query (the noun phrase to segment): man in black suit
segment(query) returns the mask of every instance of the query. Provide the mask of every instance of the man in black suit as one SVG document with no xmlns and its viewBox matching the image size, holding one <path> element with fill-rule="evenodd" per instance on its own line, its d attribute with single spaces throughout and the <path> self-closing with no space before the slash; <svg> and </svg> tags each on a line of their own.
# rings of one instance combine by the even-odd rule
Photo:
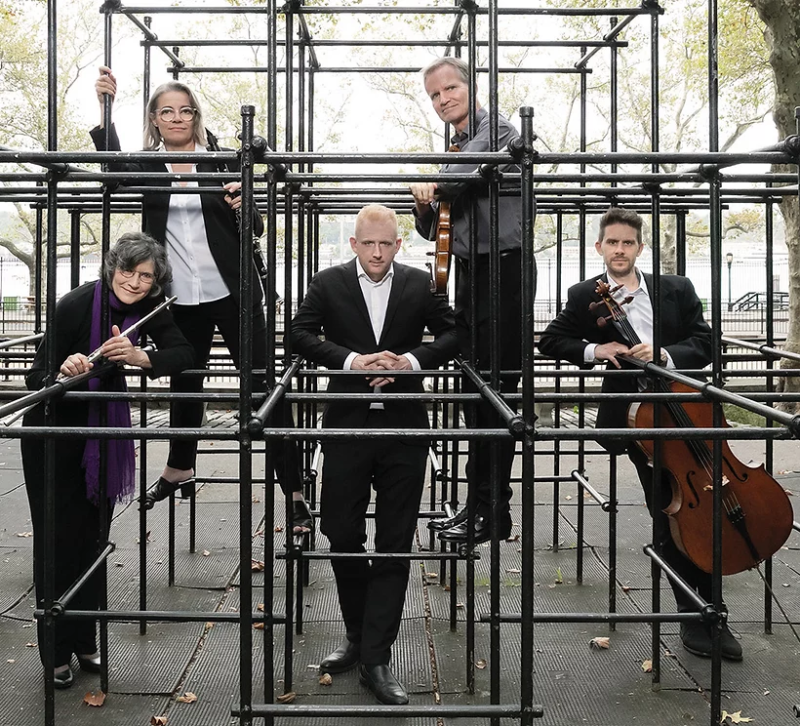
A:
<svg viewBox="0 0 800 726">
<path fill-rule="evenodd" d="M 644 248 L 641 239 L 642 219 L 633 211 L 611 207 L 601 218 L 599 237 L 594 246 L 604 260 L 606 271 L 600 278 L 613 288 L 622 286 L 613 296 L 620 302 L 631 296 L 624 310 L 641 343 L 632 346 L 615 325 L 597 326 L 598 312 L 590 310 L 590 304 L 601 301 L 596 291 L 597 279 L 591 278 L 570 288 L 565 307 L 543 332 L 538 347 L 544 355 L 568 361 L 583 368 L 590 368 L 599 362 L 607 362 L 608 368 L 621 367 L 616 355 L 626 355 L 645 361 L 653 361 L 653 275 L 641 273 L 634 264 Z M 712 332 L 703 317 L 702 305 L 689 278 L 664 274 L 661 279 L 661 342 L 660 364 L 668 368 L 693 369 L 702 368 L 710 363 L 712 351 Z M 707 601 L 711 601 L 711 576 L 697 567 L 681 553 L 670 535 L 667 517 L 662 510 L 669 504 L 672 494 L 670 475 L 664 470 L 662 482 L 662 501 L 658 507 L 652 500 L 653 470 L 645 454 L 633 442 L 627 443 L 600 438 L 601 444 L 612 453 L 627 453 L 637 470 L 651 515 L 662 518 L 663 558 Z M 711 652 L 710 630 L 702 623 L 681 624 L 681 638 L 685 648 L 696 655 L 709 656 Z M 627 426 L 627 402 L 604 400 L 598 408 L 597 428 L 623 428 Z M 634 377 L 609 377 L 603 379 L 602 391 L 606 393 L 638 391 Z M 732 660 L 742 660 L 742 648 L 725 625 L 722 634 L 722 656 Z M 671 582 L 679 613 L 694 610 L 693 602 Z"/>
<path fill-rule="evenodd" d="M 369 205 L 360 211 L 350 243 L 357 257 L 345 264 L 323 270 L 314 277 L 291 326 L 294 351 L 332 370 L 364 370 L 365 376 L 332 375 L 327 392 L 373 394 L 424 392 L 420 376 L 393 376 L 395 371 L 435 369 L 451 358 L 458 348 L 453 314 L 446 300 L 432 296 L 426 272 L 393 262 L 400 245 L 395 212 L 383 206 Z M 329 539 L 331 552 L 365 552 L 366 533 L 365 515 L 373 487 L 376 492 L 375 517 L 375 552 L 410 552 L 423 488 L 428 442 L 422 440 L 372 439 L 367 436 L 363 439 L 325 442 L 322 477 L 321 530 Z M 407 704 L 407 694 L 388 666 L 402 616 L 409 571 L 409 559 L 332 559 L 347 640 L 321 663 L 322 672 L 339 673 L 361 662 L 360 679 L 383 704 Z M 420 401 L 385 400 L 329 402 L 322 423 L 327 428 L 378 429 L 428 428 L 427 407 Z M 433 343 L 421 343 L 426 328 L 434 335 Z"/>
</svg>

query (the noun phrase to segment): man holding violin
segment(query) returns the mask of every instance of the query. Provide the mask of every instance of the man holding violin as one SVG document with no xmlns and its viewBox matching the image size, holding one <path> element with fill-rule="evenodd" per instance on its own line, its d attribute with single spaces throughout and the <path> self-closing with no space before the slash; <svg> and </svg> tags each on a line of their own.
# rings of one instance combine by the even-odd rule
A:
<svg viewBox="0 0 800 726">
<path fill-rule="evenodd" d="M 450 163 L 441 168 L 442 173 L 475 173 L 478 183 L 457 182 L 444 184 L 418 183 L 409 185 L 416 205 L 413 210 L 418 232 L 427 239 L 436 239 L 442 202 L 446 202 L 450 212 L 450 247 L 456 261 L 455 312 L 460 354 L 466 361 L 471 359 L 471 329 L 477 325 L 476 369 L 485 371 L 491 367 L 490 346 L 492 324 L 500 326 L 500 369 L 515 372 L 501 378 L 501 392 L 517 393 L 521 358 L 521 200 L 519 196 L 505 195 L 498 198 L 498 227 L 500 258 L 499 313 L 498 320 L 490 321 L 489 247 L 490 243 L 490 201 L 486 183 L 479 178 L 476 164 Z M 469 67 L 462 59 L 443 56 L 422 70 L 425 89 L 439 118 L 454 129 L 450 152 L 484 152 L 490 150 L 490 113 L 475 100 L 476 129 L 469 129 Z M 467 469 L 468 486 L 476 492 L 476 516 L 473 524 L 475 544 L 490 539 L 491 492 L 490 479 L 491 470 L 490 443 L 470 441 Z M 512 493 L 509 483 L 514 456 L 514 441 L 499 442 L 500 498 L 498 532 L 500 538 L 506 539 L 511 533 L 510 501 Z M 452 518 L 431 520 L 429 524 L 444 541 L 465 542 L 469 529 L 465 507 Z M 475 273 L 477 282 L 476 308 L 472 311 L 470 295 L 470 224 L 473 217 L 476 222 L 477 261 Z M 498 144 L 501 149 L 520 135 L 508 120 L 498 114 Z M 476 426 L 483 429 L 496 426 L 493 409 L 487 402 L 476 405 Z M 513 165 L 499 170 L 519 172 L 518 166 Z M 465 384 L 465 390 L 474 391 L 474 387 Z M 446 283 L 442 294 L 447 294 Z"/>
<path fill-rule="evenodd" d="M 570 288 L 564 308 L 542 333 L 538 348 L 545 355 L 588 368 L 605 361 L 609 369 L 622 367 L 616 356 L 627 356 L 647 362 L 654 360 L 653 339 L 653 276 L 637 270 L 636 261 L 643 251 L 641 218 L 635 211 L 612 207 L 601 218 L 596 250 L 603 258 L 606 270 L 601 279 L 610 285 L 614 299 L 622 305 L 632 334 L 627 339 L 616 324 L 598 324 L 601 297 L 596 291 L 598 280 L 591 278 Z M 712 352 L 712 332 L 703 317 L 702 305 L 689 278 L 675 275 L 661 275 L 660 280 L 661 315 L 660 364 L 668 368 L 698 369 L 710 364 Z M 599 442 L 611 453 L 626 453 L 636 468 L 651 516 L 662 518 L 662 554 L 666 562 L 706 601 L 712 601 L 711 575 L 700 569 L 680 551 L 672 538 L 664 509 L 672 499 L 671 474 L 664 468 L 661 488 L 663 501 L 658 506 L 653 503 L 653 470 L 646 455 L 635 443 L 599 438 Z M 711 633 L 703 623 L 681 623 L 681 641 L 688 651 L 701 656 L 711 656 Z M 599 403 L 596 428 L 623 428 L 627 426 L 628 402 L 608 398 Z M 606 375 L 603 380 L 602 393 L 629 393 L 638 391 L 638 378 Z M 742 660 L 742 648 L 725 624 L 721 634 L 721 655 L 728 660 Z M 671 582 L 679 613 L 697 610 L 691 600 Z"/>
</svg>

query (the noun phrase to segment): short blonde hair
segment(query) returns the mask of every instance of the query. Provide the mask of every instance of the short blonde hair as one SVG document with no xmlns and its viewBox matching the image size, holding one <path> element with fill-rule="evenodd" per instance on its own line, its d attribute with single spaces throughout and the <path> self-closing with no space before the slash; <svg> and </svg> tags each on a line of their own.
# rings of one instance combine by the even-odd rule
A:
<svg viewBox="0 0 800 726">
<path fill-rule="evenodd" d="M 147 106 L 147 112 L 144 120 L 143 143 L 144 150 L 157 150 L 160 146 L 162 141 L 161 136 L 152 118 L 155 114 L 160 96 L 168 92 L 183 92 L 190 98 L 190 104 L 196 111 L 193 121 L 193 137 L 196 143 L 206 147 L 207 141 L 202 110 L 196 94 L 186 85 L 178 81 L 169 81 L 159 86 L 150 97 Z"/>
<path fill-rule="evenodd" d="M 369 204 L 362 208 L 356 217 L 354 233 L 355 238 L 358 239 L 360 230 L 363 223 L 367 221 L 383 221 L 390 222 L 394 225 L 395 232 L 393 236 L 397 238 L 397 231 L 398 227 L 397 218 L 395 211 L 385 206 L 377 204 Z"/>
</svg>

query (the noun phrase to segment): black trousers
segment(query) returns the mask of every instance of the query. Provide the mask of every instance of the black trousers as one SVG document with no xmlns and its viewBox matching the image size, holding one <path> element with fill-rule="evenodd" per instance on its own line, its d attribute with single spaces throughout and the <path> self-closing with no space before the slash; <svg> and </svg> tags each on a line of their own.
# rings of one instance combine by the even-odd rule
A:
<svg viewBox="0 0 800 726">
<path fill-rule="evenodd" d="M 663 535 L 661 543 L 663 558 L 698 594 L 708 602 L 712 600 L 711 575 L 700 569 L 681 552 L 674 542 L 669 529 L 668 517 L 662 510 L 668 506 L 672 498 L 672 492 L 669 473 L 662 469 L 661 504 L 654 508 L 653 495 L 653 470 L 646 455 L 634 444 L 629 444 L 627 451 L 629 457 L 636 469 L 644 491 L 647 505 L 652 517 L 658 518 Z M 676 585 L 670 580 L 677 606 L 679 612 L 696 611 L 696 607 L 690 598 Z"/>
<path fill-rule="evenodd" d="M 59 598 L 95 560 L 102 545 L 107 542 L 109 531 L 99 532 L 99 508 L 87 499 L 84 471 L 81 465 L 85 441 L 63 440 L 56 442 L 57 477 L 55 483 L 55 530 L 54 597 Z M 34 581 L 38 608 L 44 607 L 44 527 L 45 511 L 44 442 L 30 439 L 21 439 L 21 447 L 26 487 L 33 525 Z M 87 619 L 57 619 L 55 623 L 55 667 L 68 664 L 73 653 L 87 655 L 96 652 L 96 621 Z M 98 610 L 100 596 L 100 579 L 96 574 L 84 584 L 69 604 L 69 610 Z M 43 660 L 44 626 L 41 619 L 37 621 L 40 655 Z M 111 505 L 109 513 L 109 522 L 113 509 Z"/>
<path fill-rule="evenodd" d="M 321 502 L 321 530 L 329 539 L 331 552 L 364 552 L 367 537 L 365 516 L 373 487 L 376 492 L 375 519 L 375 552 L 410 552 L 417 521 L 427 459 L 427 446 L 405 445 L 395 440 L 367 440 L 355 442 L 329 442 L 324 445 Z M 332 564 L 348 641 L 361 644 L 361 662 L 367 664 L 387 664 L 400 627 L 410 568 L 409 560 L 383 559 L 333 559 Z M 388 426 L 382 411 L 372 411 L 369 417 L 368 427 L 376 428 Z"/>
<path fill-rule="evenodd" d="M 239 330 L 240 309 L 232 295 L 219 300 L 194 306 L 174 305 L 172 311 L 176 323 L 194 350 L 196 367 L 204 370 L 208 365 L 215 327 L 219 330 L 236 367 L 240 367 Z M 269 442 L 269 446 L 277 477 L 284 492 L 303 491 L 299 450 L 295 442 Z M 264 370 L 266 363 L 266 321 L 262 307 L 258 304 L 252 310 L 253 338 L 252 368 Z M 203 415 L 203 402 L 173 402 L 170 411 L 171 427 L 196 428 L 201 426 Z M 177 469 L 194 469 L 196 465 L 197 440 L 171 440 L 168 465 Z M 171 391 L 185 393 L 202 393 L 205 380 L 199 377 L 178 376 L 171 379 Z M 282 400 L 270 423 L 279 427 L 293 427 L 294 423 L 290 407 Z M 253 384 L 254 392 L 267 392 L 264 374 L 254 377 Z"/>
<path fill-rule="evenodd" d="M 500 254 L 499 318 L 496 322 L 500 343 L 500 370 L 521 370 L 521 251 L 516 250 Z M 477 309 L 474 317 L 477 328 L 477 358 L 474 365 L 480 370 L 489 370 L 491 362 L 491 338 L 489 256 L 482 255 L 478 257 L 477 280 Z M 466 469 L 469 486 L 475 490 L 477 514 L 488 518 L 491 514 L 491 442 L 474 440 L 469 442 L 469 456 Z M 471 356 L 471 330 L 472 320 L 470 294 L 470 271 L 468 261 L 457 257 L 457 279 L 455 316 L 461 356 L 468 361 Z M 512 439 L 497 442 L 499 470 L 499 526 L 501 531 L 510 526 L 510 500 L 512 496 L 510 480 L 515 451 L 515 443 Z M 495 428 L 499 425 L 493 408 L 487 401 L 481 401 L 475 408 L 474 427 L 479 428 Z M 520 374 L 501 376 L 501 393 L 517 393 Z M 464 392 L 475 392 L 474 386 L 465 379 Z M 510 403 L 511 408 L 516 409 L 516 404 Z"/>
</svg>

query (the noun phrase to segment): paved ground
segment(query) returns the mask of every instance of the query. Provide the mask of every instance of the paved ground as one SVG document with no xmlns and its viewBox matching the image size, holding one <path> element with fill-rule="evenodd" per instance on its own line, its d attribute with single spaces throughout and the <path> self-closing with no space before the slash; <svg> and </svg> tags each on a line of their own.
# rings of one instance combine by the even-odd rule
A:
<svg viewBox="0 0 800 726">
<path fill-rule="evenodd" d="M 544 706 L 543 724 L 610 726 L 636 724 L 671 726 L 709 723 L 710 663 L 681 650 L 675 625 L 663 626 L 660 645 L 664 669 L 661 689 L 655 691 L 641 664 L 651 658 L 649 626 L 642 624 L 622 624 L 612 633 L 606 625 L 542 624 L 535 628 L 535 702 Z M 229 711 L 238 701 L 239 638 L 235 625 L 194 623 L 152 624 L 143 636 L 136 625 L 115 623 L 110 626 L 110 692 L 102 709 L 83 705 L 84 693 L 98 688 L 98 676 L 77 672 L 74 688 L 56 694 L 57 724 L 67 726 L 148 724 L 153 715 L 166 715 L 170 726 L 212 726 L 234 723 Z M 30 524 L 16 441 L 0 439 L 0 726 L 25 726 L 43 723 L 43 688 L 32 614 Z M 239 609 L 238 490 L 235 484 L 208 483 L 197 496 L 198 548 L 192 555 L 186 546 L 189 508 L 184 501 L 175 505 L 178 525 L 177 583 L 167 586 L 166 502 L 149 516 L 148 573 L 149 608 L 231 612 Z M 394 667 L 410 691 L 412 704 L 488 703 L 489 667 L 476 670 L 476 693 L 466 692 L 464 563 L 459 564 L 456 592 L 443 588 L 438 564 L 414 565 Z M 762 588 L 757 574 L 748 572 L 725 580 L 731 623 L 746 652 L 743 663 L 723 665 L 723 709 L 760 725 L 798 724 L 791 707 L 800 701 L 799 644 L 777 610 L 771 636 L 764 633 Z M 558 494 L 558 552 L 553 548 L 554 493 L 551 485 L 538 485 L 535 531 L 514 533 L 535 538 L 535 610 L 541 612 L 606 612 L 608 584 L 608 515 L 587 500 L 584 581 L 576 583 L 576 487 L 562 485 Z M 312 562 L 304 599 L 304 630 L 293 642 L 292 688 L 299 704 L 372 704 L 354 673 L 335 676 L 330 686 L 320 685 L 315 665 L 340 642 L 343 635 L 329 562 Z M 649 521 L 641 492 L 628 462 L 620 462 L 618 611 L 636 613 L 650 610 L 649 564 L 640 547 L 649 540 Z M 111 535 L 118 548 L 109 561 L 109 599 L 111 608 L 136 608 L 138 601 L 138 511 L 131 505 L 117 511 Z M 796 627 L 800 618 L 800 555 L 796 533 L 774 560 L 774 582 L 778 597 Z M 501 607 L 504 612 L 520 612 L 520 540 L 501 543 Z M 517 625 L 501 625 L 502 702 L 516 702 L 519 690 L 519 630 Z M 774 467 L 786 489 L 800 497 L 800 476 L 796 442 L 777 442 Z M 237 476 L 237 457 L 207 444 L 199 469 L 204 476 Z M 488 546 L 476 567 L 476 613 L 486 613 L 489 606 Z M 252 531 L 257 549 L 274 522 L 263 514 L 263 488 L 258 485 Z M 284 630 L 278 626 L 274 632 L 276 696 L 284 691 Z M 607 456 L 591 456 L 586 467 L 592 484 L 607 492 Z M 256 631 L 253 652 L 256 700 L 263 697 L 263 634 Z M 488 625 L 476 625 L 476 659 L 490 661 Z M 763 443 L 733 442 L 744 461 L 764 459 Z M 275 613 L 284 606 L 284 562 L 275 563 Z M 164 443 L 147 446 L 152 477 L 163 461 Z M 331 718 L 277 720 L 283 724 L 334 724 Z M 540 476 L 553 468 L 544 447 L 535 472 Z M 609 649 L 590 650 L 590 638 L 610 636 Z M 436 719 L 383 719 L 389 723 L 436 724 Z M 450 597 L 456 600 L 457 628 L 449 629 Z M 212 425 L 233 425 L 230 415 L 213 413 Z M 193 705 L 175 701 L 186 690 L 199 697 Z M 562 460 L 562 473 L 576 466 L 574 455 Z M 283 547 L 283 532 L 274 532 L 276 548 Z M 358 724 L 375 723 L 369 718 L 347 719 Z M 445 723 L 485 723 L 466 718 Z M 665 607 L 672 603 L 668 588 L 664 588 Z M 428 547 L 427 533 L 422 535 L 418 545 Z M 327 547 L 321 535 L 316 547 Z M 253 609 L 263 600 L 255 594 Z M 255 573 L 257 586 L 265 574 Z"/>
</svg>

